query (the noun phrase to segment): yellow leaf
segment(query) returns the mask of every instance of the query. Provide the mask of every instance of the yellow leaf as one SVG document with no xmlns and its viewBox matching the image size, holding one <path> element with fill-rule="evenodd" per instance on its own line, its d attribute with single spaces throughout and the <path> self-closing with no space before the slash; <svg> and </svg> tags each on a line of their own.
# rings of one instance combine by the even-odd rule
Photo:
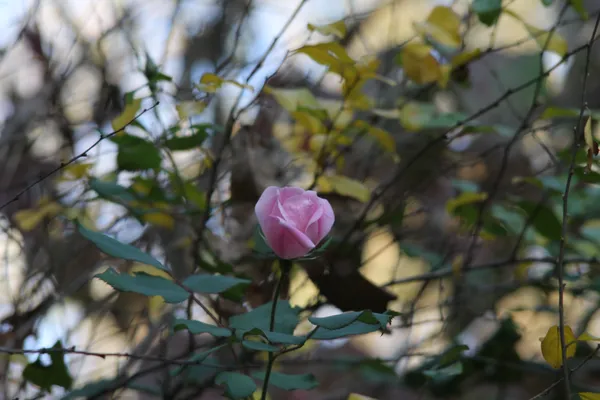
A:
<svg viewBox="0 0 600 400">
<path fill-rule="evenodd" d="M 563 362 L 562 357 L 562 351 L 559 332 L 559 328 L 557 325 L 550 327 L 546 335 L 542 340 L 541 346 L 542 354 L 547 363 L 554 368 L 558 368 L 562 366 Z M 574 357 L 576 349 L 574 345 L 571 345 L 576 339 L 570 326 L 566 325 L 564 329 L 565 342 L 566 346 L 566 357 L 569 358 Z"/>
<path fill-rule="evenodd" d="M 135 118 L 138 111 L 141 105 L 142 99 L 133 99 L 130 104 L 126 104 L 125 108 L 121 114 L 116 118 L 112 122 L 112 127 L 114 131 L 118 131 L 122 129 Z"/>
<path fill-rule="evenodd" d="M 310 132 L 314 134 L 317 133 L 326 131 L 324 124 L 316 117 L 310 113 L 306 111 L 294 111 L 289 114 L 300 124 L 304 127 Z"/>
<path fill-rule="evenodd" d="M 92 163 L 73 163 L 62 169 L 62 173 L 60 179 L 60 180 L 65 181 L 71 181 L 80 179 L 88 177 L 89 171 L 92 166 Z"/>
<path fill-rule="evenodd" d="M 591 123 L 592 123 L 592 120 L 591 115 L 587 120 L 584 127 L 584 138 L 588 149 L 593 149 L 594 147 L 594 142 Z"/>
<path fill-rule="evenodd" d="M 136 262 L 135 262 L 128 273 L 132 274 L 141 272 L 146 274 L 165 278 L 165 279 L 173 281 L 173 279 L 170 274 L 163 270 L 161 270 L 153 266 Z"/>
<path fill-rule="evenodd" d="M 15 213 L 15 221 L 21 230 L 26 231 L 30 231 L 36 227 L 45 218 L 51 218 L 60 213 L 63 209 L 61 205 L 55 202 L 50 202 L 47 198 L 43 198 L 38 204 L 36 208 L 20 210 Z"/>
<path fill-rule="evenodd" d="M 261 400 L 262 398 L 262 390 L 259 388 L 254 392 L 252 396 L 252 400 Z M 272 400 L 271 396 L 267 393 L 265 400 Z"/>
<path fill-rule="evenodd" d="M 371 195 L 370 191 L 362 182 L 340 175 L 333 176 L 322 176 L 318 178 L 317 183 L 319 190 L 324 193 L 329 193 L 334 192 L 344 196 L 350 197 L 362 202 L 367 202 Z"/>
<path fill-rule="evenodd" d="M 534 263 L 530 262 L 522 262 L 524 263 L 519 263 L 514 273 L 516 278 L 517 279 L 522 282 L 523 282 L 527 281 L 529 274 L 529 269 L 532 265 Z"/>
<path fill-rule="evenodd" d="M 377 399 L 363 395 L 354 393 L 352 393 L 348 396 L 347 400 L 377 400 Z"/>
<path fill-rule="evenodd" d="M 487 199 L 487 193 L 483 192 L 475 193 L 477 192 L 464 192 L 455 198 L 450 200 L 446 204 L 446 209 L 449 214 L 453 214 L 455 210 L 461 206 L 474 203 L 479 203 Z"/>
<path fill-rule="evenodd" d="M 537 28 L 524 22 L 520 16 L 513 11 L 504 8 L 504 12 L 521 22 L 532 37 L 537 43 L 542 50 L 553 52 L 564 58 L 568 50 L 568 45 L 566 40 L 559 34 L 556 31 L 550 32 Z"/>
<path fill-rule="evenodd" d="M 321 134 L 317 134 L 310 137 L 309 144 L 309 149 L 313 152 L 318 156 L 325 151 L 331 150 L 334 144 L 334 142 L 331 137 L 332 135 Z M 323 147 L 326 146 L 326 148 Z"/>
<path fill-rule="evenodd" d="M 402 48 L 401 59 L 402 67 L 406 76 L 410 79 L 419 84 L 425 84 L 437 81 L 441 75 L 440 65 L 432 53 L 433 48 L 425 44 L 413 43 L 409 43 Z"/>
<path fill-rule="evenodd" d="M 451 8 L 443 6 L 437 6 L 430 13 L 426 21 L 422 22 L 414 23 L 413 26 L 418 33 L 432 39 L 436 42 L 445 46 L 452 47 L 457 47 L 461 45 L 460 28 L 461 22 L 459 17 Z"/>
<path fill-rule="evenodd" d="M 452 265 L 452 269 L 454 277 L 460 277 L 464 262 L 464 258 L 462 254 L 458 254 L 453 260 Z"/>
<path fill-rule="evenodd" d="M 205 73 L 201 78 L 199 84 L 195 86 L 200 90 L 209 93 L 214 93 L 225 84 L 231 84 L 240 88 L 244 89 L 255 90 L 252 86 L 240 83 L 234 80 L 229 80 L 222 78 L 215 74 L 211 73 Z"/>
<path fill-rule="evenodd" d="M 149 212 L 143 214 L 141 218 L 146 222 L 156 226 L 158 226 L 169 229 L 173 229 L 174 225 L 174 218 L 170 215 L 165 213 L 157 212 Z"/>
<path fill-rule="evenodd" d="M 550 37 L 550 32 L 539 29 L 530 25 L 526 24 L 526 28 L 529 32 L 535 39 L 540 47 L 541 48 L 547 51 L 550 51 L 555 53 L 562 57 L 564 57 L 568 51 L 568 46 L 567 42 L 561 35 L 554 31 Z"/>
<path fill-rule="evenodd" d="M 452 67 L 455 68 L 459 67 L 468 63 L 474 59 L 478 58 L 481 54 L 481 50 L 477 48 L 477 49 L 470 51 L 463 52 L 459 54 L 458 54 L 452 58 L 451 63 Z"/>
<path fill-rule="evenodd" d="M 318 26 L 319 25 L 308 24 L 308 29 L 311 31 L 315 31 L 323 35 L 332 35 L 337 37 L 341 39 L 345 37 L 347 33 L 346 25 L 344 20 L 340 20 L 331 24 Z"/>
<path fill-rule="evenodd" d="M 372 111 L 374 114 L 383 118 L 392 119 L 398 119 L 400 116 L 400 111 L 397 109 L 373 109 Z"/>
<path fill-rule="evenodd" d="M 439 76 L 437 81 L 440 88 L 445 89 L 449 81 L 451 75 L 452 69 L 453 68 L 449 65 L 440 65 L 440 76 Z"/>
<path fill-rule="evenodd" d="M 203 101 L 185 101 L 177 104 L 176 107 L 177 112 L 180 119 L 187 119 L 193 116 L 201 114 L 207 106 L 207 103 Z"/>
<path fill-rule="evenodd" d="M 278 89 L 265 86 L 263 89 L 264 92 L 273 96 L 279 105 L 289 112 L 296 112 L 299 106 L 314 109 L 320 109 L 321 107 L 317 100 L 309 90 L 305 88 L 299 89 Z"/>
<path fill-rule="evenodd" d="M 348 55 L 344 47 L 335 42 L 329 42 L 313 45 L 306 45 L 295 51 L 298 54 L 305 54 L 317 63 L 328 67 L 330 72 L 340 75 L 346 80 L 353 81 L 358 73 L 355 66 L 356 62 Z"/>
<path fill-rule="evenodd" d="M 314 45 L 306 45 L 297 50 L 296 53 L 303 53 L 309 56 L 316 62 L 323 65 L 330 65 L 331 61 L 333 60 L 344 63 L 354 65 L 356 61 L 350 57 L 343 46 L 335 42 L 327 42 Z"/>
<path fill-rule="evenodd" d="M 354 119 L 354 111 L 348 107 L 344 107 L 344 103 L 340 100 L 326 99 L 318 99 L 321 106 L 327 113 L 330 119 L 333 119 L 333 127 L 340 130 L 348 126 Z"/>
<path fill-rule="evenodd" d="M 600 341 L 600 337 L 596 337 L 586 332 L 584 332 L 576 339 L 579 341 Z"/>
<path fill-rule="evenodd" d="M 356 126 L 360 129 L 366 129 L 369 134 L 379 143 L 384 150 L 391 152 L 396 152 L 396 143 L 394 139 L 390 133 L 383 129 L 378 127 L 372 126 L 364 121 L 360 120 L 356 122 Z"/>
<path fill-rule="evenodd" d="M 375 103 L 373 99 L 368 96 L 361 93 L 355 93 L 354 95 L 346 97 L 346 102 L 349 107 L 359 110 L 368 110 L 372 109 Z"/>
<path fill-rule="evenodd" d="M 584 392 L 579 392 L 578 394 L 581 400 L 600 400 L 600 393 Z"/>
</svg>

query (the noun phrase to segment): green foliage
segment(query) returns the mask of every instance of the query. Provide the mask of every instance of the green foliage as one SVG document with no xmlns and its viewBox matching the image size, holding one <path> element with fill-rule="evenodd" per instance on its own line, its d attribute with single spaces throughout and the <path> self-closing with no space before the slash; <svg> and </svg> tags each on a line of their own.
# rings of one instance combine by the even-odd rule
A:
<svg viewBox="0 0 600 400">
<path fill-rule="evenodd" d="M 241 279 L 223 275 L 195 274 L 185 279 L 182 284 L 191 290 L 197 293 L 216 294 L 224 292 L 240 286 L 246 286 L 252 282 L 246 279 Z"/>
<path fill-rule="evenodd" d="M 231 372 L 220 372 L 215 379 L 215 383 L 218 385 L 224 385 L 226 389 L 226 394 L 232 399 L 243 399 L 253 394 L 256 389 L 256 385 L 250 377 L 239 373 Z"/>
<path fill-rule="evenodd" d="M 162 159 L 159 150 L 155 144 L 143 138 L 126 134 L 113 136 L 111 140 L 116 143 L 118 147 L 117 164 L 119 169 L 124 171 L 155 170 L 159 169 L 161 164 Z"/>
<path fill-rule="evenodd" d="M 270 321 L 272 302 L 268 302 L 244 314 L 234 316 L 230 320 L 230 328 L 242 332 L 250 331 L 256 328 L 266 332 L 271 332 L 269 325 Z M 273 332 L 284 334 L 293 335 L 295 329 L 299 321 L 300 308 L 292 307 L 287 301 L 279 300 L 277 306 L 275 317 L 275 323 Z"/>
<path fill-rule="evenodd" d="M 127 260 L 134 261 L 153 266 L 162 270 L 168 271 L 165 266 L 153 257 L 146 253 L 145 253 L 133 246 L 122 243 L 115 239 L 101 233 L 92 231 L 86 228 L 78 222 L 77 227 L 80 234 L 99 248 L 103 252 L 110 256 Z"/>
<path fill-rule="evenodd" d="M 137 293 L 148 296 L 162 296 L 167 303 L 179 303 L 185 300 L 189 297 L 189 293 L 184 289 L 172 281 L 160 276 L 155 276 L 140 272 L 133 275 L 117 273 L 114 269 L 110 268 L 104 272 L 96 275 L 96 277 L 107 283 L 115 289 L 120 291 Z"/>
<path fill-rule="evenodd" d="M 494 25 L 497 21 L 502 11 L 502 0 L 473 0 L 472 9 L 477 15 L 480 21 L 484 24 L 488 26 Z"/>
<path fill-rule="evenodd" d="M 378 314 L 367 311 L 361 312 L 353 312 L 325 318 L 308 318 L 311 322 L 320 328 L 311 337 L 316 340 L 328 340 L 356 335 L 364 334 L 374 332 L 378 330 L 384 330 L 393 317 L 391 314 Z"/>
<path fill-rule="evenodd" d="M 194 334 L 208 333 L 216 337 L 229 337 L 232 335 L 232 331 L 228 329 L 219 327 L 195 320 L 180 319 L 176 319 L 173 325 L 174 332 L 185 328 Z"/>
<path fill-rule="evenodd" d="M 583 115 L 579 108 L 549 106 L 545 68 L 541 68 L 539 51 L 548 50 L 564 58 L 569 55 L 567 41 L 552 28 L 546 31 L 530 25 L 500 0 L 471 0 L 468 22 L 455 6 L 436 6 L 424 19 L 413 23 L 414 37 L 395 52 L 390 64 L 403 70 L 392 79 L 381 75 L 383 60 L 372 57 L 355 57 L 343 41 L 350 35 L 345 19 L 324 25 L 309 24 L 307 29 L 328 41 L 307 44 L 292 52 L 321 66 L 336 78 L 341 96 L 335 100 L 322 98 L 309 88 L 278 85 L 255 88 L 224 75 L 227 68 L 205 73 L 193 87 L 195 97 L 182 101 L 174 97 L 177 122 L 163 122 L 157 108 L 159 132 L 151 132 L 138 118 L 143 112 L 141 103 L 172 92 L 164 89 L 178 86 L 147 54 L 139 70 L 147 80 L 143 87 L 125 94 L 125 109 L 111 122 L 114 132 L 100 135 L 117 145 L 116 169 L 103 177 L 93 177 L 91 164 L 73 164 L 65 182 L 86 181 L 97 202 L 118 204 L 147 228 L 151 246 L 158 236 L 169 264 L 188 261 L 194 270 L 189 276 L 173 278 L 168 267 L 147 252 L 76 223 L 78 233 L 111 258 L 149 265 L 157 270 L 129 273 L 110 268 L 94 276 L 117 291 L 164 299 L 170 313 L 174 305 L 188 301 L 188 318 L 169 319 L 167 334 L 205 335 L 213 340 L 208 347 L 190 348 L 167 369 L 172 378 L 182 377 L 184 385 L 221 386 L 230 399 L 246 399 L 256 393 L 258 380 L 264 383 L 263 400 L 270 384 L 286 391 L 315 389 L 320 384 L 312 373 L 293 374 L 275 370 L 277 358 L 315 343 L 388 330 L 396 312 L 377 313 L 362 309 L 322 318 L 311 316 L 312 305 L 294 308 L 288 300 L 279 300 L 279 292 L 255 295 L 264 282 L 253 281 L 247 265 L 269 271 L 275 258 L 258 225 L 249 244 L 253 254 L 235 261 L 222 261 L 223 249 L 212 248 L 212 239 L 218 235 L 227 248 L 230 231 L 222 235 L 206 228 L 206 217 L 228 219 L 228 206 L 250 205 L 246 198 L 221 201 L 221 172 L 231 172 L 231 164 L 244 165 L 256 142 L 245 148 L 247 136 L 239 140 L 243 149 L 228 146 L 250 130 L 266 131 L 314 181 L 305 185 L 333 198 L 370 209 L 338 219 L 362 229 L 365 237 L 375 228 L 391 229 L 403 254 L 427 264 L 423 282 L 452 275 L 456 286 L 476 279 L 476 273 L 461 270 L 463 259 L 450 257 L 424 242 L 405 240 L 404 232 L 412 230 L 406 196 L 430 178 L 417 173 L 417 181 L 406 188 L 393 186 L 414 160 L 407 142 L 442 143 L 439 150 L 420 171 L 434 171 L 439 158 L 448 156 L 459 165 L 469 157 L 445 145 L 462 136 L 511 140 L 522 134 L 506 115 L 489 115 L 509 101 L 512 109 L 521 111 L 531 104 L 544 112 L 529 114 L 531 128 L 539 121 L 582 125 L 585 145 L 572 156 L 571 146 L 556 151 L 561 167 L 572 165 L 572 171 L 515 177 L 504 193 L 489 191 L 489 177 L 466 178 L 448 171 L 449 199 L 439 207 L 456 235 L 485 247 L 486 241 L 516 242 L 515 255 L 532 245 L 544 245 L 553 258 L 564 253 L 569 257 L 600 257 L 600 174 L 597 170 L 597 142 L 592 127 L 600 118 L 600 111 L 586 109 Z M 465 355 L 468 347 L 459 343 L 427 358 L 424 364 L 406 374 L 404 384 L 417 387 L 428 384 L 436 394 L 457 394 L 461 382 L 473 376 L 504 382 L 522 374 L 503 364 L 522 362 L 514 346 L 520 335 L 509 317 L 475 357 Z M 463 34 L 476 24 L 494 28 L 500 17 L 511 17 L 523 26 L 537 50 L 509 62 L 510 68 L 501 67 L 484 80 L 478 60 L 496 52 L 497 48 L 469 48 Z M 270 95 L 278 120 L 265 128 L 260 118 L 249 128 L 233 111 L 223 127 L 211 122 L 207 108 L 225 85 L 240 91 L 255 91 L 257 105 Z M 49 393 L 55 385 L 69 390 L 74 384 L 61 351 L 51 351 L 51 364 L 45 367 L 40 360 L 25 365 L 23 379 Z M 338 371 L 359 372 L 361 378 L 373 383 L 400 384 L 394 364 L 378 359 L 339 356 L 332 363 Z M 127 388 L 164 398 L 163 387 L 146 387 L 120 379 L 93 382 L 68 394 L 65 399 L 94 397 Z M 358 270 L 358 245 L 332 236 L 296 264 L 316 268 L 331 240 L 341 246 L 338 255 Z M 381 180 L 345 173 L 353 159 L 347 153 L 373 146 L 372 163 L 383 163 Z M 556 326 L 541 343 L 541 351 L 549 365 L 559 368 L 563 360 Z M 578 290 L 600 291 L 600 279 L 594 270 L 587 275 L 565 270 L 562 277 Z M 94 210 L 65 206 L 66 214 L 93 227 Z M 34 214 L 35 224 L 22 224 L 27 232 L 63 211 L 62 206 L 52 205 L 60 212 Z M 513 190 L 518 184 L 545 194 L 543 202 L 535 202 Z M 203 155 L 189 170 L 174 159 L 186 152 Z M 440 106 L 437 96 L 442 90 L 457 96 L 456 107 Z M 215 321 L 202 322 L 189 316 L 196 303 Z M 561 218 L 567 180 L 572 179 L 567 222 Z M 182 224 L 192 228 L 172 243 L 160 236 L 165 230 L 178 234 Z M 279 178 L 251 176 L 255 187 L 283 182 Z M 535 283 L 546 290 L 554 285 L 554 270 Z M 583 18 L 588 18 L 582 0 L 569 0 L 569 5 Z M 379 87 L 397 89 L 390 100 L 380 94 Z M 306 334 L 297 333 L 306 320 L 315 327 Z M 147 99 L 134 98 L 140 89 L 151 91 Z M 252 370 L 263 356 L 267 361 L 262 370 Z M 413 308 L 402 319 L 408 324 L 415 312 Z M 459 315 L 466 306 L 453 304 L 454 310 Z M 595 398 L 593 393 L 579 393 L 582 398 Z M 483 359 L 490 359 L 499 365 L 489 366 Z M 499 95 L 490 100 L 480 93 Z M 278 299 L 258 306 L 265 298 Z M 552 0 L 540 0 L 547 7 Z M 575 356 L 575 347 L 566 356 Z M 53 349 L 63 349 L 59 341 Z"/>
<path fill-rule="evenodd" d="M 66 389 L 70 389 L 73 383 L 73 379 L 70 374 L 64 360 L 64 354 L 59 350 L 63 349 L 62 344 L 59 340 L 52 348 L 53 351 L 48 352 L 51 361 L 50 365 L 44 365 L 39 356 L 36 361 L 27 365 L 23 371 L 23 378 L 27 381 L 39 387 L 45 391 L 50 392 L 53 386 L 58 386 Z"/>
</svg>

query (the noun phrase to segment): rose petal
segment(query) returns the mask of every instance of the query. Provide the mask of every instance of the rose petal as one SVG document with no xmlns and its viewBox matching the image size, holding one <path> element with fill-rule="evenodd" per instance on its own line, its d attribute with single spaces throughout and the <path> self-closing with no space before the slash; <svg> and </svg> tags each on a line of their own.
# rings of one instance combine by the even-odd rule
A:
<svg viewBox="0 0 600 400">
<path fill-rule="evenodd" d="M 321 199 L 317 197 L 316 192 L 310 191 L 306 193 L 310 196 L 315 198 L 315 203 L 317 206 L 314 210 L 313 214 L 309 219 L 306 227 L 304 231 L 307 236 L 315 243 L 318 244 L 322 237 L 320 236 L 321 226 L 319 222 L 323 215 L 323 207 L 321 203 Z"/>
<path fill-rule="evenodd" d="M 284 243 L 281 239 L 284 234 L 284 229 L 282 225 L 279 221 L 279 217 L 274 217 L 268 216 L 261 227 L 263 231 L 266 242 L 273 251 L 273 252 L 279 256 L 280 254 L 285 252 Z"/>
<path fill-rule="evenodd" d="M 312 250 L 316 245 L 303 233 L 291 224 L 282 219 L 278 219 L 282 229 L 282 234 L 277 245 L 277 251 L 273 248 L 275 254 L 284 259 L 290 259 L 302 257 Z"/>
<path fill-rule="evenodd" d="M 319 198 L 302 193 L 304 194 L 291 197 L 284 202 L 280 208 L 282 215 L 286 221 L 294 225 L 298 229 L 303 232 L 305 231 L 311 217 L 319 207 L 318 199 Z"/>
<path fill-rule="evenodd" d="M 326 199 L 319 198 L 323 214 L 318 221 L 319 225 L 319 232 L 318 239 L 314 242 L 317 244 L 327 236 L 331 230 L 335 221 L 335 215 L 332 208 L 330 203 Z"/>
<path fill-rule="evenodd" d="M 277 199 L 279 196 L 280 189 L 274 186 L 270 186 L 263 192 L 255 206 L 255 213 L 257 217 L 260 227 L 265 231 L 265 227 L 264 226 L 272 211 L 276 204 Z"/>
<path fill-rule="evenodd" d="M 297 187 L 284 187 L 280 189 L 280 195 L 279 193 L 280 200 L 283 204 L 289 198 L 294 196 L 301 195 L 306 192 L 302 189 Z"/>
</svg>

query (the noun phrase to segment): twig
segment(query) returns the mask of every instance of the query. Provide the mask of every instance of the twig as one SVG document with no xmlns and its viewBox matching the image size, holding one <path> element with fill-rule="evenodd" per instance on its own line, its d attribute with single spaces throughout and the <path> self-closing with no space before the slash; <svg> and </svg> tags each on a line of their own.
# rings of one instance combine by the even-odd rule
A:
<svg viewBox="0 0 600 400">
<path fill-rule="evenodd" d="M 101 142 L 123 131 L 130 125 L 142 116 L 142 115 L 158 106 L 159 102 L 158 101 L 150 107 L 143 110 L 135 117 L 121 128 L 108 134 L 101 135 L 99 139 L 82 152 L 68 161 L 66 162 L 61 162 L 60 165 L 49 172 L 43 175 L 29 185 L 27 186 L 18 193 L 10 200 L 0 206 L 0 211 L 1 211 L 11 204 L 19 200 L 20 196 L 21 196 L 32 188 L 40 183 L 52 175 L 79 160 L 79 159 L 87 157 L 87 153 L 97 146 Z"/>
<path fill-rule="evenodd" d="M 274 331 L 277 305 L 280 296 L 282 283 L 286 279 L 291 267 L 291 261 L 287 260 L 280 260 L 281 273 L 274 291 L 273 300 L 271 309 L 269 329 L 272 333 Z M 266 400 L 269 382 L 271 373 L 276 356 L 272 352 L 268 352 L 268 360 L 262 389 L 261 400 Z"/>
<path fill-rule="evenodd" d="M 584 111 L 587 107 L 586 96 L 587 79 L 589 74 L 589 68 L 591 51 L 600 21 L 600 14 L 596 20 L 593 32 L 590 39 L 586 45 L 586 62 L 584 72 L 582 91 L 581 108 L 578 122 L 573 130 L 572 156 L 569 168 L 563 199 L 562 223 L 560 244 L 558 260 L 556 265 L 557 269 L 559 289 L 559 330 L 562 358 L 562 367 L 565 385 L 565 394 L 567 399 L 571 399 L 571 392 L 569 380 L 569 371 L 567 363 L 567 355 L 565 334 L 564 297 L 564 291 L 565 287 L 564 278 L 564 264 L 565 250 L 568 231 L 568 201 L 572 178 L 575 168 L 577 153 L 580 147 L 580 140 L 583 130 L 582 124 L 584 115 Z"/>
<path fill-rule="evenodd" d="M 596 349 L 587 356 L 585 358 L 581 363 L 571 370 L 567 370 L 567 378 L 578 370 L 582 367 L 597 354 L 600 350 L 600 345 L 597 345 Z M 566 378 L 562 377 L 547 388 L 538 394 L 528 400 L 534 400 L 539 399 L 547 395 Z M 565 365 L 567 364 L 562 364 Z"/>
</svg>

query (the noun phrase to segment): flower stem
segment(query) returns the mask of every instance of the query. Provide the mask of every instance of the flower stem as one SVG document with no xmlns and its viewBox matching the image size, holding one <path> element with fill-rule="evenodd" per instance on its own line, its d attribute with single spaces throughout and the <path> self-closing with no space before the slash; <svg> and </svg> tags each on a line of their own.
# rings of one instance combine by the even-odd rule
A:
<svg viewBox="0 0 600 400">
<path fill-rule="evenodd" d="M 281 270 L 281 275 L 278 281 L 274 292 L 271 310 L 269 330 L 273 333 L 275 326 L 275 321 L 277 305 L 280 296 L 282 283 L 286 278 L 291 268 L 292 264 L 290 260 L 280 260 L 279 262 Z M 266 400 L 269 382 L 276 355 L 269 351 L 265 376 L 262 389 L 261 400 Z"/>
</svg>

